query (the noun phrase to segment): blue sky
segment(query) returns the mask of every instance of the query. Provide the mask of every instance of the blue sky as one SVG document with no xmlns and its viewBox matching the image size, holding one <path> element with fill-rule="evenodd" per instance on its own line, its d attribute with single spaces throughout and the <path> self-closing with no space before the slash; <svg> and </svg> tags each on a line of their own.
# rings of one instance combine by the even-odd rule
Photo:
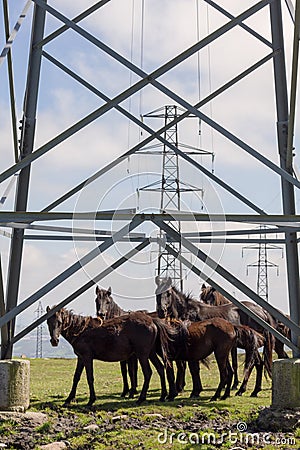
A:
<svg viewBox="0 0 300 450">
<path fill-rule="evenodd" d="M 145 1 L 127 0 L 112 0 L 89 18 L 81 22 L 80 26 L 141 68 L 150 73 L 194 43 L 227 22 L 224 16 L 200 0 Z M 103 116 L 32 164 L 29 210 L 39 210 L 147 137 L 147 134 L 114 109 Z M 200 110 L 271 160 L 278 163 L 272 61 L 265 65 Z M 235 28 L 200 52 L 199 61 L 195 55 L 161 77 L 159 81 L 192 104 L 209 94 L 268 53 L 270 49 L 240 28 Z M 199 121 L 194 118 L 182 122 L 178 128 L 180 142 L 215 153 L 215 174 L 269 213 L 281 213 L 280 179 L 277 175 L 203 123 L 199 137 Z M 78 211 L 138 207 L 145 211 L 159 206 L 159 196 L 143 192 L 138 200 L 136 190 L 161 176 L 161 156 L 137 155 L 127 160 L 57 209 L 63 211 Z M 42 64 L 35 150 L 80 119 L 104 103 L 45 59 Z M 120 64 L 70 30 L 44 47 L 47 52 L 73 70 L 109 97 L 116 96 L 139 79 Z M 20 292 L 20 302 L 92 248 L 96 243 L 51 243 L 26 240 Z M 143 308 L 154 309 L 154 276 L 156 264 L 156 249 L 152 246 L 151 251 L 144 252 L 103 281 L 104 287 L 111 285 L 116 299 L 124 308 L 132 309 Z M 204 177 L 196 169 L 181 160 L 180 170 L 182 181 L 204 188 L 204 210 L 213 213 L 251 213 L 250 209 Z M 256 251 L 248 251 L 241 259 L 242 245 L 214 246 L 203 245 L 203 249 L 255 290 L 256 286 L 256 274 L 253 268 L 246 277 L 246 266 L 257 259 Z M 21 119 L 31 28 L 31 8 L 14 42 L 13 53 L 18 118 Z M 120 243 L 116 249 L 106 252 L 102 261 L 98 259 L 43 298 L 43 305 L 57 303 L 87 281 L 129 247 Z M 13 151 L 11 135 L 6 68 L 6 63 L 1 68 L 0 89 L 1 172 L 13 163 Z M 147 86 L 130 101 L 123 101 L 122 106 L 136 116 L 175 102 L 151 86 Z M 280 276 L 270 271 L 270 302 L 287 312 L 287 299 L 285 265 L 279 251 L 270 253 L 270 259 L 280 266 Z M 49 4 L 71 19 L 94 2 L 90 1 L 49 0 Z M 269 14 L 267 7 L 245 22 L 266 38 L 270 37 Z M 292 47 L 292 22 L 282 1 L 288 78 L 289 87 Z M 85 314 L 94 314 L 94 292 L 89 291 L 72 304 L 72 308 Z M 223 0 L 217 3 L 235 15 L 255 4 L 254 1 Z M 202 211 L 202 201 L 194 195 L 184 194 L 183 199 L 185 210 Z M 187 271 L 184 288 L 198 294 L 202 281 Z M 9 240 L 0 235 L 0 247 L 5 277 L 7 268 Z M 17 0 L 10 3 L 10 20 L 13 25 L 26 2 Z M 56 29 L 60 23 L 48 15 L 46 26 L 46 35 Z M 163 125 L 160 119 L 144 119 L 151 128 L 158 129 Z M 18 320 L 26 323 L 32 319 L 35 305 Z M 12 210 L 14 193 L 13 190 L 2 210 Z M 211 158 L 204 157 L 199 161 L 211 171 Z M 121 224 L 98 223 L 99 228 L 116 228 Z M 156 235 L 156 229 L 150 224 L 140 230 Z M 233 292 L 233 288 L 215 276 L 215 280 Z M 296 125 L 296 154 L 299 132 L 299 121 Z M 92 228 L 94 224 L 92 220 L 82 225 Z M 2 194 L 7 185 L 7 181 L 0 186 Z M 4 46 L 4 35 L 2 31 L 0 45 Z M 207 229 L 207 225 L 199 224 L 199 229 Z M 228 229 L 235 228 L 235 224 L 227 224 Z M 142 21 L 142 3 L 145 8 Z M 3 10 L 0 15 L 3 24 Z"/>
</svg>

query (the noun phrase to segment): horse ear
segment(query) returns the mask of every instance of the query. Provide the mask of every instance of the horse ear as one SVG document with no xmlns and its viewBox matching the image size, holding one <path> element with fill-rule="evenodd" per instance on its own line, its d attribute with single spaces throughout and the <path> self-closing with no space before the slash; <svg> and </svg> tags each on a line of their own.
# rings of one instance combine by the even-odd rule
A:
<svg viewBox="0 0 300 450">
<path fill-rule="evenodd" d="M 171 287 L 172 283 L 172 278 L 170 277 L 168 277 L 167 281 L 168 285 L 170 285 Z"/>
<path fill-rule="evenodd" d="M 206 289 L 206 287 L 205 283 L 203 283 L 201 288 L 202 290 Z"/>
<path fill-rule="evenodd" d="M 97 284 L 96 286 L 96 292 L 97 296 L 99 292 L 99 288 Z"/>
<path fill-rule="evenodd" d="M 211 292 L 215 292 L 217 290 L 213 287 L 211 287 Z"/>
<path fill-rule="evenodd" d="M 158 276 L 155 277 L 155 282 L 158 287 L 160 284 L 160 277 Z"/>
<path fill-rule="evenodd" d="M 110 286 L 107 291 L 107 294 L 110 296 L 112 292 L 112 290 L 111 286 Z"/>
<path fill-rule="evenodd" d="M 46 312 L 48 313 L 50 311 L 50 307 L 48 305 L 46 308 Z"/>
</svg>

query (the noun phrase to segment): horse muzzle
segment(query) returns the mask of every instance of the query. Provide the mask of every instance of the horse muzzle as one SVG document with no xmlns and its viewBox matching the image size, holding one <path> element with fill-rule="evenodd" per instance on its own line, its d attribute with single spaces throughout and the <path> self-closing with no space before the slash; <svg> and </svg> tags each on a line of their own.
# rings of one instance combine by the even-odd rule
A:
<svg viewBox="0 0 300 450">
<path fill-rule="evenodd" d="M 54 347 L 58 346 L 59 340 L 60 339 L 51 338 L 50 341 L 51 345 Z"/>
</svg>

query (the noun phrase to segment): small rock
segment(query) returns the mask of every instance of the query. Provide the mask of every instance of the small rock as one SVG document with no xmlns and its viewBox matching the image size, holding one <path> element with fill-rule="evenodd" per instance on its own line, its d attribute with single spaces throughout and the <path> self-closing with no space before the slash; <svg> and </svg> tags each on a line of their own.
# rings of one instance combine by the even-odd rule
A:
<svg viewBox="0 0 300 450">
<path fill-rule="evenodd" d="M 95 431 L 99 430 L 99 426 L 96 424 L 91 424 L 89 425 L 84 427 L 83 430 L 84 430 L 92 432 L 97 432 Z"/>
<path fill-rule="evenodd" d="M 118 415 L 120 416 L 116 416 L 112 417 L 112 421 L 115 422 L 123 419 L 127 419 L 129 417 L 126 415 Z"/>
<path fill-rule="evenodd" d="M 47 450 L 58 450 L 67 448 L 67 446 L 65 442 L 59 441 L 61 442 L 54 442 L 44 445 L 40 446 L 40 449 Z"/>
</svg>

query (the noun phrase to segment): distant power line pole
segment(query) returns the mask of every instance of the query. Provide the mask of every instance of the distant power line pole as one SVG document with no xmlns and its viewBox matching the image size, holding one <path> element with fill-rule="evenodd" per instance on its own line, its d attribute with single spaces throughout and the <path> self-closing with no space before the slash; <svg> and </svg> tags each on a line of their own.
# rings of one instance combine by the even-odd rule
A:
<svg viewBox="0 0 300 450">
<path fill-rule="evenodd" d="M 279 266 L 271 261 L 268 260 L 268 256 L 267 254 L 268 250 L 279 250 L 283 253 L 282 248 L 276 245 L 269 244 L 265 241 L 261 241 L 258 245 L 248 246 L 242 248 L 242 257 L 244 250 L 258 250 L 258 259 L 255 263 L 247 264 L 247 276 L 249 272 L 249 268 L 257 268 L 257 294 L 262 298 L 268 301 L 269 294 L 268 275 L 268 270 L 271 268 L 276 268 L 277 276 L 279 275 Z M 266 233 L 267 227 L 264 225 L 260 225 L 260 229 L 262 232 L 260 236 L 266 238 Z"/>
<path fill-rule="evenodd" d="M 36 358 L 42 358 L 42 348 L 43 328 L 43 323 L 41 323 L 41 324 L 37 326 L 36 333 Z M 35 312 L 36 315 L 36 319 L 40 318 L 44 313 L 44 309 L 43 309 L 41 301 L 39 301 L 38 307 Z"/>
</svg>

